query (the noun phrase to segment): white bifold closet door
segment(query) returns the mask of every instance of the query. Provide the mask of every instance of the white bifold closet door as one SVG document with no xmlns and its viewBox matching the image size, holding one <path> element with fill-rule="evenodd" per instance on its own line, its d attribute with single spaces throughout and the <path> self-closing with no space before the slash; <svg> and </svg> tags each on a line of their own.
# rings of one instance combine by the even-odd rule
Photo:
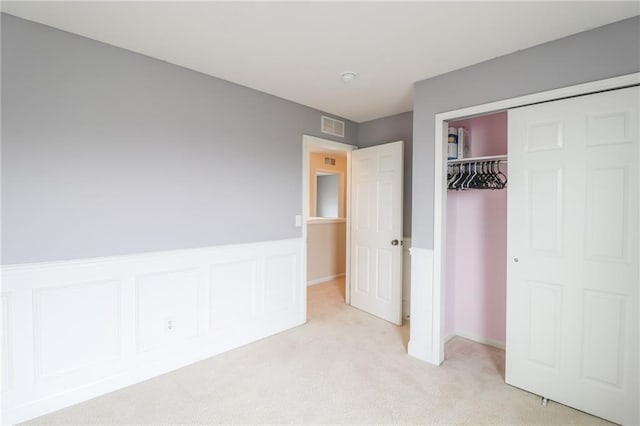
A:
<svg viewBox="0 0 640 426">
<path fill-rule="evenodd" d="M 638 169 L 640 165 L 638 121 L 640 97 L 639 87 L 633 87 L 509 110 L 508 267 L 507 306 L 506 376 L 507 383 L 620 424 L 636 424 L 640 423 L 639 384 L 639 198 Z"/>
</svg>

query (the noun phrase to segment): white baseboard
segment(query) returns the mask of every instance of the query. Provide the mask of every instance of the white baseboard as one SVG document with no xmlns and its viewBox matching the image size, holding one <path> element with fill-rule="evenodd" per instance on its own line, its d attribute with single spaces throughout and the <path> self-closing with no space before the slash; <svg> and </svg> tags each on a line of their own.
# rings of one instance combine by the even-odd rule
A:
<svg viewBox="0 0 640 426">
<path fill-rule="evenodd" d="M 304 323 L 306 319 L 305 287 L 301 268 L 302 239 L 276 241 L 104 258 L 6 266 L 2 266 L 2 424 L 11 424 L 27 420 L 156 376 Z"/>
<path fill-rule="evenodd" d="M 307 281 L 307 286 L 311 286 L 323 283 L 334 280 L 340 278 L 345 277 L 345 273 L 341 273 L 339 274 L 333 275 L 312 280 Z"/>
<path fill-rule="evenodd" d="M 482 344 L 494 347 L 500 349 L 505 350 L 505 343 L 474 334 L 470 333 L 456 331 L 455 333 L 448 335 L 445 339 L 445 343 L 455 337 L 459 337 L 476 342 Z"/>
</svg>

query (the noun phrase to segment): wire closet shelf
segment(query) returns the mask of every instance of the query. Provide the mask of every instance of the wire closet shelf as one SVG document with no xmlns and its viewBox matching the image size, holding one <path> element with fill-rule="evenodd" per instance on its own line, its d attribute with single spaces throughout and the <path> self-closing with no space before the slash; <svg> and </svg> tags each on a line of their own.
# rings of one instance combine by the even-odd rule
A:
<svg viewBox="0 0 640 426">
<path fill-rule="evenodd" d="M 478 157 L 447 160 L 447 189 L 453 190 L 488 189 L 497 190 L 506 188 L 507 178 L 500 167 L 507 164 L 507 155 L 495 156 Z"/>
</svg>

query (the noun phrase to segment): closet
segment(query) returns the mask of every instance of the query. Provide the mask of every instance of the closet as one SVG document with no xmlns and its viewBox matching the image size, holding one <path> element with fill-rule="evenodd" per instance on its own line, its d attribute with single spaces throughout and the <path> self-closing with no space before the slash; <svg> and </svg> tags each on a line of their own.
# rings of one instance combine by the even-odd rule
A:
<svg viewBox="0 0 640 426">
<path fill-rule="evenodd" d="M 457 142 L 464 147 L 458 156 L 454 151 L 450 156 L 463 157 L 447 161 L 447 205 L 445 313 L 445 335 L 447 339 L 457 335 L 465 338 L 503 348 L 505 344 L 506 314 L 507 184 L 507 111 L 493 114 L 449 122 L 449 129 L 464 129 Z"/>
<path fill-rule="evenodd" d="M 639 424 L 640 370 L 639 360 L 640 312 L 640 221 L 640 141 L 640 89 L 636 81 L 634 86 L 602 91 L 584 90 L 577 96 L 549 100 L 513 107 L 506 112 L 446 122 L 448 128 L 464 128 L 469 149 L 461 159 L 448 160 L 446 180 L 446 248 L 444 291 L 444 336 L 456 335 L 500 347 L 505 345 L 505 383 L 540 396 L 544 405 L 548 399 L 621 424 Z M 507 178 L 507 189 L 490 189 Z M 505 166 L 507 158 L 480 158 L 506 155 L 508 148 L 508 177 Z M 486 165 L 496 160 L 499 170 Z"/>
</svg>

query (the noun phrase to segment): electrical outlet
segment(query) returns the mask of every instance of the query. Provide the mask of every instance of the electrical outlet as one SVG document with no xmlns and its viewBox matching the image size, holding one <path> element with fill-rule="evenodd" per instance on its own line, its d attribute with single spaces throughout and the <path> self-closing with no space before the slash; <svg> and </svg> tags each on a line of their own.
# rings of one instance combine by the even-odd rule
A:
<svg viewBox="0 0 640 426">
<path fill-rule="evenodd" d="M 165 321 L 165 331 L 169 333 L 174 331 L 175 329 L 175 321 L 171 318 L 167 318 Z"/>
</svg>

